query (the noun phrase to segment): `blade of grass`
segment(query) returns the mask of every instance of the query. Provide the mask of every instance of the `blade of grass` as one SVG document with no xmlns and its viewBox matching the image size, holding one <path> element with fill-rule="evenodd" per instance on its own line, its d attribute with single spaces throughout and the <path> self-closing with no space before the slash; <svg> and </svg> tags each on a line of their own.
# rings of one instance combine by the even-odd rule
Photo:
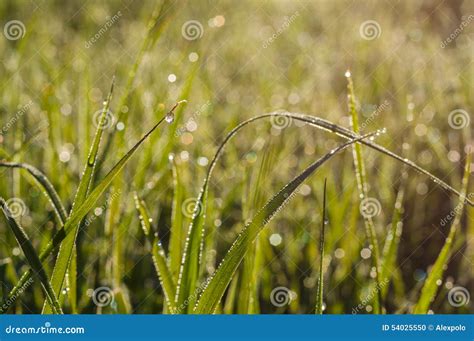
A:
<svg viewBox="0 0 474 341">
<path fill-rule="evenodd" d="M 106 100 L 105 100 L 103 108 L 91 147 L 87 159 L 85 163 L 82 177 L 75 195 L 70 215 L 73 215 L 78 206 L 82 204 L 89 192 L 92 181 L 94 176 L 98 153 L 107 117 L 114 87 L 114 80 L 113 78 L 111 87 Z M 57 296 L 61 297 L 64 284 L 67 272 L 73 255 L 73 251 L 80 225 L 80 222 L 74 227 L 74 231 L 61 243 L 51 279 L 53 287 Z M 45 301 L 43 312 L 47 314 L 51 312 Z"/>
<path fill-rule="evenodd" d="M 381 288 L 380 269 L 380 256 L 379 245 L 373 220 L 370 215 L 364 215 L 364 220 L 366 231 L 366 236 L 369 247 L 372 251 L 372 264 L 375 270 L 375 280 L 377 287 Z M 353 144 L 353 157 L 359 193 L 359 197 L 361 202 L 368 198 L 368 191 L 367 178 L 361 145 L 357 144 Z M 353 130 L 356 134 L 359 134 L 358 113 L 356 109 L 354 88 L 351 76 L 349 71 L 347 71 L 346 75 L 348 82 L 348 104 L 351 117 L 351 122 Z M 374 297 L 373 303 L 374 305 L 374 314 L 380 314 L 383 308 L 382 303 L 382 298 L 380 290 L 377 290 L 377 294 Z"/>
<path fill-rule="evenodd" d="M 317 314 L 323 314 L 323 296 L 324 276 L 323 272 L 324 254 L 324 246 L 325 228 L 327 220 L 326 219 L 326 202 L 327 198 L 326 196 L 326 192 L 327 178 L 324 182 L 323 199 L 323 210 L 321 227 L 320 236 L 320 245 L 319 250 L 320 254 L 319 275 L 318 283 L 317 288 L 316 305 L 315 312 Z"/>
<path fill-rule="evenodd" d="M 61 306 L 49 280 L 45 270 L 27 234 L 21 226 L 13 217 L 4 199 L 0 197 L 0 204 L 5 217 L 11 229 L 29 264 L 31 269 L 40 282 L 46 295 L 48 302 L 51 304 L 53 313 L 58 314 L 62 314 Z"/>
<path fill-rule="evenodd" d="M 112 168 L 91 192 L 86 199 L 68 219 L 66 223 L 54 236 L 48 243 L 42 252 L 41 252 L 39 257 L 41 261 L 46 260 L 51 253 L 59 246 L 61 242 L 75 227 L 94 206 L 99 198 L 105 191 L 141 145 L 158 127 L 169 115 L 172 115 L 174 110 L 179 104 L 178 103 L 164 116 L 138 141 L 135 144 Z M 14 302 L 20 295 L 19 291 L 24 284 L 31 276 L 31 271 L 26 271 L 20 278 L 20 280 L 10 292 L 8 296 L 8 299 Z M 0 306 L 0 313 L 4 313 L 7 311 Z"/>
<path fill-rule="evenodd" d="M 392 217 L 391 228 L 386 238 L 383 250 L 383 253 L 381 261 L 381 281 L 386 284 L 381 288 L 382 294 L 382 298 L 385 298 L 388 291 L 388 284 L 392 277 L 396 262 L 398 249 L 403 227 L 403 221 L 402 217 L 403 211 L 403 202 L 405 194 L 405 190 L 407 183 L 408 175 L 404 169 L 402 172 L 400 185 L 396 196 L 393 215 Z"/>
<path fill-rule="evenodd" d="M 426 314 L 432 301 L 433 301 L 437 293 L 439 286 L 436 282 L 441 281 L 451 255 L 451 250 L 456 232 L 460 225 L 464 207 L 464 200 L 467 193 L 470 172 L 471 158 L 471 151 L 467 154 L 465 169 L 462 184 L 461 197 L 458 205 L 454 208 L 455 217 L 450 229 L 448 236 L 427 278 L 424 283 L 419 300 L 415 306 L 413 312 L 415 314 Z"/>
<path fill-rule="evenodd" d="M 287 184 L 275 195 L 264 206 L 245 227 L 234 242 L 205 288 L 194 310 L 194 313 L 201 314 L 212 314 L 215 310 L 234 274 L 246 253 L 260 232 L 268 223 L 288 202 L 292 197 L 295 190 L 311 175 L 323 164 L 339 152 L 356 142 L 374 135 L 373 133 L 349 141 L 332 150 L 328 153 L 313 163 Z"/>
<path fill-rule="evenodd" d="M 18 168 L 26 170 L 36 181 L 40 186 L 39 186 L 42 191 L 50 201 L 61 224 L 65 223 L 67 216 L 66 211 L 61 201 L 57 192 L 54 187 L 45 175 L 39 170 L 33 166 L 25 163 L 7 162 L 0 162 L 0 167 L 13 168 Z"/>
<path fill-rule="evenodd" d="M 168 266 L 165 252 L 158 237 L 158 233 L 153 233 L 151 226 L 151 219 L 145 204 L 138 196 L 136 192 L 134 195 L 135 204 L 141 225 L 149 244 L 151 244 L 151 252 L 155 268 L 170 312 L 173 313 L 177 310 L 174 304 L 175 290 L 175 284 L 170 270 Z"/>
<path fill-rule="evenodd" d="M 232 130 L 225 138 L 217 150 L 210 164 L 203 184 L 197 199 L 193 216 L 192 221 L 188 229 L 186 241 L 183 252 L 177 288 L 177 295 L 176 300 L 179 306 L 183 303 L 186 298 L 190 296 L 195 287 L 200 259 L 201 241 L 201 237 L 203 234 L 203 224 L 205 216 L 208 185 L 214 168 L 228 141 L 247 125 L 262 119 L 276 117 L 285 117 L 307 123 L 313 127 L 334 133 L 349 140 L 357 138 L 357 134 L 350 130 L 318 117 L 294 113 L 284 112 L 282 113 L 269 113 L 253 117 L 241 123 Z M 443 181 L 417 165 L 413 162 L 394 153 L 381 146 L 369 141 L 361 140 L 360 143 L 368 146 L 403 163 L 421 173 L 427 176 L 438 185 L 450 192 L 460 196 L 459 192 L 447 184 Z M 468 199 L 465 200 L 474 207 L 474 203 Z"/>
<path fill-rule="evenodd" d="M 177 283 L 179 273 L 180 263 L 180 259 L 182 251 L 183 229 L 183 216 L 181 211 L 181 207 L 183 198 L 183 190 L 181 182 L 180 174 L 173 155 L 170 153 L 170 162 L 172 170 L 174 192 L 173 197 L 171 219 L 170 244 L 169 249 L 170 269 L 174 279 Z"/>
<path fill-rule="evenodd" d="M 118 108 L 118 116 L 113 130 L 114 132 L 106 142 L 103 153 L 105 159 L 110 151 L 110 147 L 115 146 L 116 139 L 118 139 L 118 145 L 123 146 L 125 135 L 125 130 L 116 129 L 116 125 L 120 123 L 127 127 L 127 122 L 129 115 L 121 110 L 129 101 L 138 70 L 142 62 L 144 56 L 147 51 L 152 48 L 161 35 L 161 34 L 170 20 L 173 13 L 173 2 L 169 0 L 165 0 L 153 10 L 152 14 L 147 26 L 147 31 L 141 45 L 134 62 L 128 74 L 127 82 L 125 87 L 125 91 L 120 98 Z M 101 170 L 102 163 L 99 163 L 98 170 Z"/>
</svg>

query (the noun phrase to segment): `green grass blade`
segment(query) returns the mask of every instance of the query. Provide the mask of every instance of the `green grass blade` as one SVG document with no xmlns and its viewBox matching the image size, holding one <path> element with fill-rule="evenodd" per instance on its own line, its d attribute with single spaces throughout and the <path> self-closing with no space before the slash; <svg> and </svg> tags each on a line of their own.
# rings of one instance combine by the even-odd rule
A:
<svg viewBox="0 0 474 341">
<path fill-rule="evenodd" d="M 39 170 L 33 166 L 25 163 L 7 162 L 0 162 L 0 167 L 14 168 L 18 168 L 26 170 L 37 182 L 39 184 L 42 191 L 50 201 L 61 224 L 65 223 L 67 216 L 66 210 L 65 209 L 57 192 L 52 184 L 44 174 Z"/>
<path fill-rule="evenodd" d="M 321 118 L 307 115 L 284 112 L 285 113 L 272 113 L 256 116 L 241 123 L 230 132 L 218 148 L 210 164 L 202 187 L 197 199 L 192 221 L 188 229 L 186 241 L 183 252 L 177 289 L 177 295 L 176 300 L 179 306 L 192 293 L 195 287 L 199 266 L 202 234 L 204 234 L 203 225 L 206 209 L 206 202 L 208 187 L 212 172 L 226 145 L 230 140 L 239 131 L 249 124 L 262 119 L 273 118 L 277 116 L 289 118 L 307 123 L 316 128 L 334 133 L 349 140 L 359 137 L 352 131 Z M 361 140 L 360 143 L 366 145 L 375 150 L 385 155 L 389 156 L 427 176 L 438 185 L 450 192 L 459 196 L 459 192 L 447 184 L 443 181 L 411 161 L 396 154 L 370 141 Z M 474 207 L 474 203 L 468 199 L 465 200 Z"/>
<path fill-rule="evenodd" d="M 40 260 L 43 261 L 57 248 L 64 239 L 66 237 L 94 206 L 99 198 L 105 191 L 141 145 L 157 128 L 165 119 L 165 117 L 171 115 L 178 104 L 176 104 L 167 115 L 166 115 L 147 132 L 114 166 L 91 192 L 86 199 L 68 219 L 66 223 L 55 235 L 40 254 Z M 8 296 L 8 299 L 15 301 L 19 295 L 19 291 L 21 288 L 31 276 L 31 272 L 27 271 L 21 276 L 20 280 L 10 292 Z M 5 313 L 5 311 L 0 305 L 0 313 Z"/>
<path fill-rule="evenodd" d="M 364 220 L 366 231 L 366 236 L 369 247 L 372 251 L 372 263 L 375 270 L 375 279 L 377 287 L 381 288 L 380 271 L 380 255 L 379 246 L 376 234 L 375 226 L 371 216 L 365 215 Z M 366 171 L 361 146 L 360 144 L 353 144 L 353 158 L 356 171 L 356 177 L 361 201 L 368 198 L 368 188 Z M 354 89 L 352 79 L 348 70 L 346 74 L 348 81 L 348 99 L 349 109 L 353 131 L 359 135 L 358 114 L 356 109 Z M 374 313 L 379 314 L 382 310 L 382 299 L 380 290 L 377 290 L 377 294 L 374 297 L 373 303 L 374 305 Z"/>
<path fill-rule="evenodd" d="M 84 168 L 83 174 L 77 190 L 71 211 L 72 216 L 75 211 L 84 201 L 89 191 L 94 175 L 98 153 L 104 129 L 106 126 L 106 121 L 114 86 L 114 79 L 113 81 L 108 96 L 104 104 L 103 108 L 91 147 Z M 66 275 L 73 255 L 73 251 L 79 229 L 80 222 L 74 228 L 73 232 L 61 243 L 52 275 L 51 282 L 57 296 L 61 297 Z M 50 313 L 50 307 L 45 303 L 43 310 L 44 313 Z"/>
<path fill-rule="evenodd" d="M 210 314 L 214 312 L 218 305 L 225 291 L 247 251 L 261 231 L 268 223 L 288 202 L 297 188 L 302 183 L 323 164 L 330 159 L 337 153 L 358 141 L 374 134 L 370 134 L 347 142 L 334 149 L 322 157 L 312 164 L 286 185 L 274 196 L 265 205 L 244 228 L 237 238 L 234 242 L 205 288 L 194 310 L 198 314 Z"/>
<path fill-rule="evenodd" d="M 320 245 L 319 250 L 320 254 L 319 275 L 318 283 L 317 288 L 316 304 L 315 313 L 318 314 L 323 314 L 323 296 L 324 276 L 323 272 L 324 256 L 324 246 L 325 228 L 327 220 L 326 219 L 326 190 L 327 180 L 326 178 L 324 183 L 323 198 L 323 210 L 321 227 L 320 236 Z"/>
<path fill-rule="evenodd" d="M 463 213 L 465 197 L 467 193 L 470 172 L 471 158 L 471 152 L 469 152 L 467 156 L 465 170 L 462 183 L 461 197 L 458 204 L 455 209 L 455 217 L 450 229 L 448 236 L 427 278 L 424 283 L 419 300 L 414 308 L 413 313 L 418 314 L 426 314 L 432 301 L 436 295 L 439 287 L 436 283 L 442 279 L 445 269 L 446 268 L 450 257 L 454 239 L 456 232 L 460 225 Z"/>
<path fill-rule="evenodd" d="M 49 280 L 45 270 L 29 238 L 24 230 L 20 225 L 13 217 L 4 199 L 0 197 L 0 204 L 5 217 L 10 227 L 29 264 L 31 269 L 40 282 L 46 295 L 48 301 L 52 307 L 52 312 L 56 314 L 62 314 L 61 306 Z"/>
<path fill-rule="evenodd" d="M 129 115 L 121 111 L 121 108 L 129 102 L 135 80 L 136 79 L 138 70 L 142 62 L 144 56 L 147 51 L 152 48 L 163 32 L 171 18 L 174 9 L 173 2 L 169 0 L 165 0 L 160 4 L 158 5 L 152 13 L 147 26 L 147 31 L 141 45 L 134 62 L 128 74 L 127 82 L 125 87 L 125 91 L 120 98 L 118 108 L 118 116 L 114 128 L 116 128 L 117 123 L 122 123 L 126 128 Z M 114 132 L 106 142 L 103 151 L 104 158 L 106 158 L 111 149 L 117 141 L 120 147 L 123 145 L 125 136 L 126 129 L 121 130 L 113 129 Z M 100 163 L 97 168 L 101 169 L 102 163 Z"/>
<path fill-rule="evenodd" d="M 169 249 L 170 269 L 176 283 L 177 282 L 179 273 L 182 250 L 183 230 L 183 217 L 181 209 L 183 198 L 183 187 L 181 181 L 180 174 L 173 155 L 170 154 L 170 162 L 172 170 L 174 192 L 173 197 L 171 219 L 170 244 Z"/>
<path fill-rule="evenodd" d="M 404 169 L 402 172 L 400 186 L 396 196 L 390 231 L 387 236 L 385 242 L 381 262 L 381 277 L 382 283 L 385 283 L 381 289 L 382 293 L 382 298 L 385 298 L 388 291 L 388 284 L 392 277 L 395 267 L 398 249 L 403 227 L 403 221 L 402 217 L 403 211 L 403 202 L 405 194 L 405 190 L 407 183 L 408 175 Z"/>
<path fill-rule="evenodd" d="M 155 268 L 170 312 L 173 313 L 177 310 L 174 302 L 176 287 L 170 270 L 167 263 L 166 255 L 157 233 L 153 233 L 151 225 L 151 219 L 147 209 L 143 200 L 140 199 L 136 193 L 134 196 L 135 203 L 141 226 L 148 241 L 151 245 L 151 252 Z"/>
</svg>

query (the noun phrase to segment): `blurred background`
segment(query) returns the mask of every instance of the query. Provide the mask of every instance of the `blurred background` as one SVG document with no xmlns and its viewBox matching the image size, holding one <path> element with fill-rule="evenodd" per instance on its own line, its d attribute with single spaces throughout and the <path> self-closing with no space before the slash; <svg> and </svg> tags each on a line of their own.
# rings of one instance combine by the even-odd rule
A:
<svg viewBox="0 0 474 341">
<path fill-rule="evenodd" d="M 95 289 L 105 286 L 121 297 L 130 313 L 162 313 L 163 296 L 135 211 L 132 192 L 137 191 L 150 209 L 164 246 L 168 248 L 174 186 L 167 154 L 173 153 L 182 185 L 181 228 L 186 232 L 196 198 L 210 162 L 220 142 L 235 125 L 255 115 L 279 111 L 307 113 L 350 128 L 345 71 L 351 70 L 362 133 L 387 128 L 387 133 L 377 138 L 377 143 L 412 160 L 456 189 L 460 189 L 467 145 L 472 144 L 474 6 L 473 1 L 198 1 L 135 1 L 131 0 L 85 1 L 8 0 L 1 2 L 0 81 L 0 155 L 4 160 L 29 163 L 44 172 L 55 187 L 68 210 L 71 206 L 103 103 L 115 74 L 115 88 L 103 142 L 107 152 L 100 165 L 96 181 L 156 122 L 179 100 L 188 100 L 178 110 L 174 123 L 157 131 L 124 170 L 122 190 L 115 200 L 113 186 L 101 200 L 79 232 L 77 248 L 77 307 L 64 310 L 82 313 L 118 313 L 117 305 L 98 306 L 93 299 Z M 328 221 L 325 248 L 325 313 L 371 313 L 371 261 L 360 207 L 352 155 L 349 150 L 337 156 L 314 175 L 262 233 L 256 245 L 250 303 L 225 295 L 221 311 L 229 313 L 314 313 L 319 260 L 318 247 L 324 177 L 328 182 Z M 253 124 L 239 133 L 226 149 L 212 176 L 206 226 L 204 258 L 207 274 L 212 273 L 244 225 L 269 198 L 308 165 L 344 140 L 293 120 L 275 119 Z M 418 298 L 428 271 L 442 248 L 451 224 L 445 222 L 459 200 L 423 175 L 409 169 L 401 221 L 403 226 L 393 279 L 384 291 L 387 313 L 408 313 Z M 38 250 L 42 248 L 59 226 L 49 202 L 29 177 L 20 170 L 1 169 L 0 196 L 21 199 L 19 219 Z M 474 290 L 474 223 L 472 207 L 466 207 L 445 275 L 430 311 L 436 313 L 468 313 L 474 306 L 469 299 L 460 307 L 447 300 L 452 287 L 463 287 L 468 293 Z M 370 197 L 376 201 L 375 225 L 381 248 L 386 241 L 404 168 L 401 163 L 364 147 Z M 2 217 L 0 224 L 0 290 L 4 298 L 28 265 Z M 44 299 L 39 283 L 28 288 L 11 313 L 39 313 Z M 283 305 L 272 300 L 275 288 L 286 287 L 289 299 Z M 242 289 L 247 284 L 237 278 L 230 284 Z M 245 278 L 243 265 L 239 271 L 240 278 Z"/>
</svg>

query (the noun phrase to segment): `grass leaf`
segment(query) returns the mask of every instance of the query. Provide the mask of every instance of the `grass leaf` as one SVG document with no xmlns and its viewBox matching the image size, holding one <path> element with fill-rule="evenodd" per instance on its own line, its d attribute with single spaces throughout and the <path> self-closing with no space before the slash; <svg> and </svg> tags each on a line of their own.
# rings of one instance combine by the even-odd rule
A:
<svg viewBox="0 0 474 341">
<path fill-rule="evenodd" d="M 66 211 L 57 192 L 52 184 L 44 174 L 39 170 L 33 166 L 25 163 L 7 162 L 0 162 L 0 167 L 15 168 L 19 168 L 28 171 L 39 184 L 42 191 L 47 197 L 51 203 L 60 222 L 63 224 L 65 223 L 67 216 Z"/>
<path fill-rule="evenodd" d="M 113 81 L 108 96 L 104 104 L 103 108 L 91 147 L 84 168 L 83 174 L 76 193 L 70 215 L 72 216 L 77 208 L 83 203 L 89 192 L 92 181 L 94 176 L 98 153 L 104 129 L 106 126 L 106 122 L 114 86 L 114 79 Z M 73 253 L 74 247 L 79 229 L 80 221 L 73 229 L 73 232 L 67 236 L 61 244 L 59 250 L 51 279 L 53 288 L 59 298 L 62 294 L 62 289 L 65 283 L 66 276 Z M 47 307 L 46 302 L 43 308 L 43 313 L 49 313 L 51 307 Z"/>
<path fill-rule="evenodd" d="M 3 198 L 0 198 L 0 204 L 5 217 L 10 227 L 29 264 L 31 269 L 40 282 L 46 295 L 48 301 L 52 307 L 52 312 L 56 314 L 62 314 L 61 306 L 49 280 L 45 270 L 28 236 L 24 230 L 15 219 L 9 209 L 7 204 Z"/>
<path fill-rule="evenodd" d="M 265 205 L 244 228 L 237 238 L 234 242 L 205 288 L 193 312 L 200 314 L 210 314 L 214 312 L 234 274 L 246 253 L 260 232 L 268 223 L 287 203 L 291 198 L 294 192 L 298 187 L 302 183 L 323 164 L 338 152 L 346 148 L 356 142 L 373 135 L 369 134 L 347 142 L 334 149 L 316 161 L 286 185 L 274 196 Z"/>
<path fill-rule="evenodd" d="M 173 182 L 173 189 L 174 189 L 172 206 L 171 219 L 170 244 L 169 249 L 170 269 L 174 279 L 177 283 L 179 272 L 182 251 L 183 229 L 183 216 L 182 212 L 183 188 L 181 181 L 180 174 L 173 155 L 170 154 L 170 162 L 172 170 Z"/>
<path fill-rule="evenodd" d="M 318 314 L 323 314 L 323 296 L 324 276 L 323 272 L 324 254 L 324 242 L 326 221 L 326 190 L 327 180 L 326 178 L 324 183 L 323 198 L 323 208 L 321 228 L 320 235 L 320 245 L 319 250 L 320 254 L 319 275 L 318 283 L 317 288 L 316 304 L 315 313 Z"/>
<path fill-rule="evenodd" d="M 369 215 L 364 215 L 364 220 L 366 231 L 366 236 L 369 247 L 372 251 L 372 263 L 375 270 L 375 279 L 377 287 L 381 288 L 380 271 L 380 255 L 379 246 L 376 234 L 375 226 L 372 217 Z M 357 144 L 353 144 L 353 155 L 354 165 L 356 172 L 356 176 L 361 202 L 368 198 L 368 189 L 367 178 L 361 145 Z M 348 81 L 348 97 L 349 111 L 351 115 L 351 122 L 353 130 L 356 134 L 359 134 L 358 115 L 356 108 L 354 88 L 351 76 L 348 70 L 346 74 Z M 374 305 L 374 313 L 379 314 L 382 310 L 382 299 L 380 290 L 377 290 L 377 294 L 374 297 L 373 303 Z"/>
<path fill-rule="evenodd" d="M 147 132 L 114 166 L 91 192 L 86 199 L 68 219 L 66 223 L 54 236 L 48 243 L 42 252 L 41 252 L 39 257 L 41 261 L 46 260 L 51 253 L 57 248 L 67 235 L 69 235 L 76 226 L 94 206 L 99 198 L 105 191 L 141 145 L 156 129 L 165 119 L 166 116 L 171 114 L 178 104 L 176 104 L 167 115 L 166 115 Z M 10 292 L 7 298 L 12 301 L 16 300 L 20 294 L 19 291 L 21 288 L 31 276 L 31 271 L 26 271 L 20 278 L 20 280 Z M 5 313 L 5 309 L 0 306 L 0 313 Z"/>
<path fill-rule="evenodd" d="M 151 252 L 155 268 L 170 312 L 175 313 L 176 309 L 174 302 L 176 287 L 170 270 L 167 263 L 165 252 L 159 239 L 157 233 L 152 232 L 151 219 L 143 199 L 142 201 L 135 192 L 134 198 L 136 208 L 138 213 L 141 226 L 148 241 L 151 245 Z"/>
<path fill-rule="evenodd" d="M 445 268 L 446 268 L 451 254 L 451 250 L 456 232 L 460 225 L 463 212 L 465 199 L 467 192 L 471 161 L 471 152 L 469 152 L 467 156 L 465 170 L 462 182 L 461 198 L 460 198 L 459 203 L 454 210 L 455 214 L 455 217 L 450 229 L 448 236 L 427 278 L 424 283 L 419 300 L 414 308 L 413 313 L 418 314 L 426 314 L 432 301 L 436 296 L 439 286 L 437 282 L 442 280 Z"/>
<path fill-rule="evenodd" d="M 403 202 L 405 194 L 405 190 L 407 183 L 408 175 L 404 169 L 401 175 L 401 182 L 396 196 L 390 231 L 389 232 L 385 240 L 381 262 L 381 275 L 380 273 L 381 280 L 384 285 L 381 289 L 383 299 L 388 291 L 388 284 L 394 274 L 397 255 L 400 239 L 402 233 L 403 225 L 402 212 L 403 214 Z"/>
</svg>

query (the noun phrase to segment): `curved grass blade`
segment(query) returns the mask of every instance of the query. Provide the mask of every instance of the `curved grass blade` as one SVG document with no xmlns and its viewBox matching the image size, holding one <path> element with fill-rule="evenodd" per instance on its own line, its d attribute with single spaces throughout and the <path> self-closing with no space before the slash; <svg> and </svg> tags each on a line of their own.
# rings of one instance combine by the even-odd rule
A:
<svg viewBox="0 0 474 341">
<path fill-rule="evenodd" d="M 323 164 L 339 152 L 356 142 L 374 135 L 373 133 L 349 141 L 332 150 L 328 153 L 313 163 L 280 190 L 277 194 L 273 196 L 245 227 L 234 242 L 205 288 L 194 310 L 194 313 L 201 314 L 210 314 L 214 312 L 234 274 L 246 253 L 258 235 L 268 223 L 288 202 L 292 197 L 296 189 Z"/>
<path fill-rule="evenodd" d="M 151 246 L 151 252 L 155 268 L 170 312 L 173 313 L 177 310 L 174 304 L 175 290 L 175 284 L 170 270 L 168 266 L 165 252 L 159 239 L 157 233 L 153 233 L 151 226 L 151 219 L 147 209 L 143 200 L 141 200 L 138 196 L 135 192 L 134 199 L 141 226 L 148 241 Z"/>
<path fill-rule="evenodd" d="M 451 254 L 451 250 L 456 232 L 460 225 L 464 207 L 464 200 L 467 193 L 470 172 L 471 158 L 471 152 L 469 152 L 466 161 L 465 170 L 462 182 L 462 186 L 460 202 L 454 209 L 455 217 L 445 242 L 440 253 L 437 258 L 423 286 L 420 297 L 413 311 L 414 314 L 426 314 L 432 301 L 436 295 L 439 287 L 436 283 L 443 278 L 444 271 L 447 266 Z"/>
<path fill-rule="evenodd" d="M 367 241 L 372 252 L 372 263 L 375 270 L 375 280 L 377 287 L 381 288 L 380 271 L 380 256 L 379 245 L 373 220 L 370 215 L 364 215 L 364 221 Z M 354 165 L 356 172 L 356 176 L 361 202 L 369 197 L 368 192 L 367 176 L 361 146 L 358 144 L 353 144 L 353 155 Z M 359 135 L 358 113 L 356 109 L 355 98 L 355 94 L 352 79 L 350 75 L 350 71 L 346 71 L 346 75 L 348 82 L 348 104 L 351 117 L 352 130 Z M 382 307 L 382 298 L 380 290 L 377 290 L 377 294 L 373 296 L 374 314 L 379 314 L 383 308 Z"/>
<path fill-rule="evenodd" d="M 277 112 L 256 116 L 241 123 L 232 130 L 228 134 L 218 148 L 213 158 L 210 163 L 205 179 L 197 199 L 192 219 L 188 229 L 186 241 L 183 252 L 177 289 L 177 295 L 176 300 L 179 306 L 192 293 L 195 287 L 200 259 L 201 242 L 203 233 L 203 226 L 206 210 L 206 204 L 208 185 L 214 169 L 227 143 L 242 129 L 249 124 L 265 118 L 280 117 L 284 117 L 304 122 L 319 129 L 331 132 L 346 139 L 351 140 L 360 136 L 350 130 L 318 117 L 311 116 L 303 114 L 298 114 L 286 112 Z M 450 192 L 460 197 L 459 192 L 441 180 L 413 162 L 394 153 L 389 150 L 370 141 L 362 140 L 360 142 L 383 154 L 391 157 L 427 176 L 438 185 Z M 474 207 L 474 202 L 468 199 L 465 200 Z"/>
<path fill-rule="evenodd" d="M 114 78 L 107 98 L 104 104 L 103 108 L 95 134 L 84 168 L 82 177 L 75 195 L 71 211 L 72 216 L 79 205 L 83 203 L 89 191 L 94 176 L 98 153 L 104 129 L 106 126 L 106 121 L 114 86 Z M 51 282 L 57 296 L 61 297 L 66 276 L 73 254 L 74 247 L 79 229 L 80 222 L 74 227 L 74 231 L 61 243 L 52 275 Z M 50 308 L 45 304 L 43 308 L 43 313 L 50 313 Z"/>
<path fill-rule="evenodd" d="M 323 296 L 324 276 L 323 272 L 324 254 L 324 246 L 325 228 L 327 220 L 326 219 L 326 201 L 327 199 L 326 194 L 326 190 L 327 180 L 326 178 L 324 183 L 323 198 L 323 210 L 321 227 L 320 236 L 320 245 L 319 249 L 320 253 L 319 277 L 317 288 L 316 304 L 315 313 L 318 314 L 323 314 Z"/>
<path fill-rule="evenodd" d="M 45 175 L 39 170 L 33 166 L 25 163 L 7 162 L 0 162 L 0 167 L 14 168 L 18 168 L 26 170 L 41 186 L 40 187 L 44 193 L 51 203 L 60 222 L 64 224 L 67 218 L 67 214 L 65 209 L 61 201 L 57 192 L 54 187 Z"/>
<path fill-rule="evenodd" d="M 141 145 L 157 128 L 165 119 L 169 115 L 171 114 L 178 104 L 176 104 L 173 108 L 154 125 L 114 166 L 91 192 L 84 201 L 73 214 L 71 214 L 66 223 L 52 238 L 41 253 L 39 257 L 41 261 L 46 260 L 49 256 L 60 244 L 64 239 L 66 237 L 94 206 L 99 198 L 105 191 Z M 13 302 L 18 298 L 20 294 L 19 291 L 21 288 L 31 276 L 31 271 L 26 271 L 21 277 L 19 282 L 17 284 L 10 292 L 7 299 Z M 4 313 L 7 311 L 0 306 L 0 313 Z"/>
<path fill-rule="evenodd" d="M 40 259 L 37 254 L 28 236 L 24 230 L 15 219 L 9 209 L 4 199 L 0 197 L 0 205 L 6 219 L 11 229 L 29 264 L 31 269 L 40 282 L 46 295 L 48 302 L 51 304 L 53 313 L 58 314 L 62 314 L 61 307 L 46 273 Z"/>
</svg>

